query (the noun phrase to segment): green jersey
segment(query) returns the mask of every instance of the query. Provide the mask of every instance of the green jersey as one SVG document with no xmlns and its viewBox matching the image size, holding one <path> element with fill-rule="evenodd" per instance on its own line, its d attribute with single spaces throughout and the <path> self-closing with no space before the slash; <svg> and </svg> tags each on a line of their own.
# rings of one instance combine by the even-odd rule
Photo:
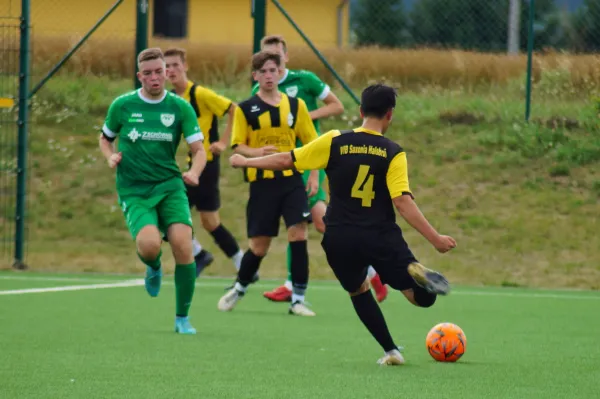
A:
<svg viewBox="0 0 600 399">
<path fill-rule="evenodd" d="M 324 100 L 330 92 L 330 87 L 322 81 L 312 72 L 304 70 L 292 70 L 286 69 L 285 74 L 278 83 L 279 90 L 285 93 L 290 97 L 296 97 L 302 99 L 306 104 L 309 112 L 318 109 L 318 100 Z M 319 120 L 312 120 L 318 134 L 320 134 Z M 252 96 L 258 92 L 258 84 L 255 84 L 252 90 Z"/>
<path fill-rule="evenodd" d="M 195 112 L 190 104 L 182 98 L 172 93 L 165 91 L 163 98 L 159 100 L 150 100 L 143 97 L 139 89 L 116 98 L 109 108 L 105 123 L 102 129 L 104 136 L 111 141 L 118 137 L 118 151 L 122 153 L 122 158 L 117 167 L 116 187 L 119 196 L 136 195 L 149 195 L 158 184 L 161 191 L 185 189 L 179 167 L 176 161 L 176 154 L 181 138 L 182 133 L 189 144 L 205 139 L 199 127 Z"/>
</svg>

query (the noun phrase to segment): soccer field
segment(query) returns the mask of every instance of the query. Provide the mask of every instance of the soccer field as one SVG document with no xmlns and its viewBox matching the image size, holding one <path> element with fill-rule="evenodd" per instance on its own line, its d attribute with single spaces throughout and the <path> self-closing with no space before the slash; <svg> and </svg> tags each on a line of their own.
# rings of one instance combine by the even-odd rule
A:
<svg viewBox="0 0 600 399">
<path fill-rule="evenodd" d="M 407 303 L 400 293 L 392 292 L 382 307 L 394 337 L 405 349 L 406 366 L 382 368 L 375 363 L 382 352 L 356 317 L 348 297 L 335 282 L 312 282 L 307 297 L 318 317 L 312 318 L 289 317 L 286 304 L 269 303 L 260 294 L 280 282 L 262 281 L 255 285 L 232 313 L 220 313 L 215 305 L 231 280 L 199 278 L 191 314 L 192 323 L 198 330 L 197 336 L 183 336 L 173 333 L 174 293 L 173 276 L 166 276 L 160 296 L 152 299 L 145 293 L 140 276 L 88 275 L 68 275 L 1 272 L 0 277 L 0 397 L 5 398 L 379 398 L 593 398 L 600 392 L 600 348 L 597 337 L 600 330 L 600 293 L 581 291 L 550 291 L 502 288 L 493 289 L 457 287 L 430 309 L 418 309 Z M 452 321 L 463 328 L 468 340 L 466 355 L 456 364 L 436 363 L 425 350 L 425 336 L 431 327 L 441 321 Z"/>
</svg>

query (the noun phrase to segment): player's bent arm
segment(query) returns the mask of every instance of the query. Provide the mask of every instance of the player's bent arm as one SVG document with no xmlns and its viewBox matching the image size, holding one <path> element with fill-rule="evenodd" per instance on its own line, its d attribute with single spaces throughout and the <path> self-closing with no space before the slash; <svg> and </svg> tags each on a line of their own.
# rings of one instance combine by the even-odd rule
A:
<svg viewBox="0 0 600 399">
<path fill-rule="evenodd" d="M 232 102 L 228 111 L 228 117 L 226 126 L 220 141 L 226 145 L 228 145 L 231 140 L 231 135 L 235 113 L 237 106 L 238 105 L 233 102 Z"/>
<path fill-rule="evenodd" d="M 235 153 L 242 155 L 246 157 L 253 158 L 259 157 L 264 154 L 262 154 L 262 148 L 253 148 L 249 146 L 246 144 L 238 144 L 233 147 Z"/>
<path fill-rule="evenodd" d="M 433 245 L 434 245 L 435 247 L 441 236 L 431 225 L 422 213 L 415 202 L 411 195 L 404 194 L 399 196 L 400 197 L 393 198 L 393 202 L 400 215 L 416 230 Z"/>
<path fill-rule="evenodd" d="M 198 140 L 193 142 L 189 144 L 192 155 L 192 165 L 190 169 L 192 172 L 198 176 L 200 176 L 204 169 L 207 161 L 207 155 L 202 140 Z"/>
<path fill-rule="evenodd" d="M 438 232 L 434 229 L 423 215 L 415 202 L 409 186 L 407 160 L 405 152 L 399 152 L 394 157 L 390 163 L 386 177 L 386 182 L 390 195 L 395 206 L 401 216 L 433 245 L 437 247 L 441 237 Z"/>
<path fill-rule="evenodd" d="M 113 141 L 106 137 L 104 133 L 101 133 L 99 139 L 99 146 L 101 151 L 103 155 L 106 159 L 108 161 L 115 152 L 114 145 L 114 141 Z"/>
<path fill-rule="evenodd" d="M 345 111 L 344 106 L 337 96 L 331 91 L 324 97 L 323 101 L 325 105 L 317 109 L 310 112 L 311 119 L 315 120 L 331 116 L 341 115 Z"/>
</svg>

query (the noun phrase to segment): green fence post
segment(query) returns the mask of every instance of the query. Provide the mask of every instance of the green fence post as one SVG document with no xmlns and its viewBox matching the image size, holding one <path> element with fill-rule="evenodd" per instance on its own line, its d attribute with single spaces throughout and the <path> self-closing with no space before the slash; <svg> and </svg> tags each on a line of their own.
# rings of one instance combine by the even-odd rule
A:
<svg viewBox="0 0 600 399">
<path fill-rule="evenodd" d="M 136 33 L 135 56 L 137 60 L 137 55 L 142 51 L 148 47 L 148 0 L 137 0 L 137 6 L 136 8 L 137 12 Z M 136 89 L 140 88 L 141 84 L 137 78 L 137 74 L 138 70 L 137 61 L 135 62 L 134 85 Z"/>
<path fill-rule="evenodd" d="M 254 20 L 253 52 L 254 53 L 260 52 L 260 45 L 261 39 L 265 36 L 266 32 L 266 0 L 252 0 L 251 7 L 252 5 L 252 17 Z"/>
<path fill-rule="evenodd" d="M 15 259 L 13 267 L 17 269 L 26 269 L 27 267 L 24 262 L 25 223 L 26 181 L 26 176 L 28 132 L 29 93 L 30 61 L 30 0 L 22 0 L 20 24 L 19 80 L 18 117 L 17 123 L 18 127 L 17 182 L 15 225 L 16 227 L 15 236 Z"/>
<path fill-rule="evenodd" d="M 525 120 L 529 121 L 531 111 L 532 73 L 532 62 L 534 39 L 534 28 L 535 6 L 535 0 L 530 0 L 529 3 L 528 32 L 528 47 L 527 62 L 526 85 L 526 95 Z"/>
</svg>

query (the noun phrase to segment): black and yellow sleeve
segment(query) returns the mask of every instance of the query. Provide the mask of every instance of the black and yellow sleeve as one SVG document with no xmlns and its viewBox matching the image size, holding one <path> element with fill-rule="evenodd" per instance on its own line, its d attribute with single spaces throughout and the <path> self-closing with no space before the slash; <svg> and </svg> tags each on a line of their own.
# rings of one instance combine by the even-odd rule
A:
<svg viewBox="0 0 600 399">
<path fill-rule="evenodd" d="M 406 152 L 400 152 L 391 160 L 388 170 L 386 178 L 388 190 L 392 199 L 405 195 L 413 196 L 409 185 Z"/>
<path fill-rule="evenodd" d="M 298 111 L 296 125 L 295 127 L 296 135 L 299 138 L 303 145 L 305 145 L 315 140 L 318 136 L 306 104 L 302 99 L 298 99 Z"/>
<path fill-rule="evenodd" d="M 247 144 L 249 126 L 243 111 L 242 111 L 241 107 L 236 107 L 235 110 L 232 130 L 231 141 L 231 148 L 234 148 L 241 144 Z"/>
<path fill-rule="evenodd" d="M 301 170 L 307 170 L 324 169 L 328 164 L 331 148 L 333 138 L 341 134 L 339 131 L 330 131 L 307 144 L 299 148 L 292 150 L 291 155 L 296 169 Z"/>
</svg>

